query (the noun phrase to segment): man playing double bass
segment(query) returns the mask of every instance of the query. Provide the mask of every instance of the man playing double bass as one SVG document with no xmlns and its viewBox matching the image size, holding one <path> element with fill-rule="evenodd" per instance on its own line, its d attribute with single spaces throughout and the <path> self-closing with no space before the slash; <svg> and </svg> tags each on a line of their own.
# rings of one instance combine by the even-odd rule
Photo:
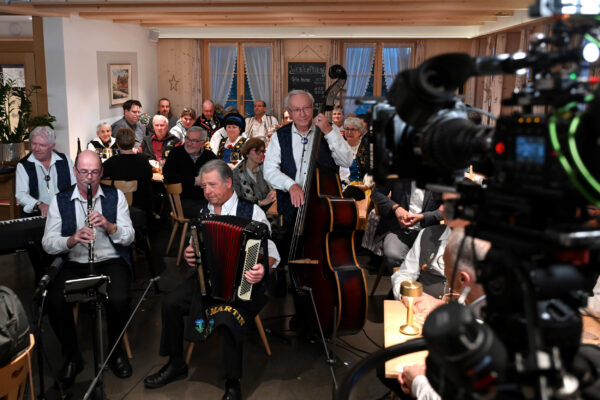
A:
<svg viewBox="0 0 600 400">
<path fill-rule="evenodd" d="M 314 97 L 309 93 L 302 90 L 293 90 L 286 95 L 285 106 L 292 119 L 293 123 L 284 126 L 273 135 L 265 156 L 264 169 L 264 175 L 269 184 L 277 190 L 277 205 L 278 213 L 283 216 L 283 220 L 286 233 L 283 242 L 280 246 L 283 264 L 287 263 L 289 248 L 293 233 L 297 211 L 305 202 L 305 188 L 313 141 L 319 128 L 323 133 L 317 159 L 318 166 L 336 170 L 340 167 L 349 168 L 353 161 L 353 157 L 351 149 L 340 133 L 338 128 L 331 125 L 325 115 L 319 114 L 313 119 L 313 113 Z M 297 309 L 299 303 L 294 296 Z"/>
</svg>

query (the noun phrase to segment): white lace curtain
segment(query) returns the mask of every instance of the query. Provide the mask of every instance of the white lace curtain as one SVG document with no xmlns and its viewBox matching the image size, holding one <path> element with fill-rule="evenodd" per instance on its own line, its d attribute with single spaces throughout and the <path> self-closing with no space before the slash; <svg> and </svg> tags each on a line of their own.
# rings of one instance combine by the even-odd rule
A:
<svg viewBox="0 0 600 400">
<path fill-rule="evenodd" d="M 347 115 L 354 112 L 358 106 L 355 103 L 355 98 L 364 96 L 368 86 L 374 61 L 375 51 L 375 46 L 363 45 L 363 47 L 347 47 L 345 57 L 348 77 L 345 96 L 348 98 L 344 100 L 344 113 Z"/>
<path fill-rule="evenodd" d="M 251 45 L 244 45 L 244 58 L 247 77 L 252 99 L 257 100 L 259 99 L 265 101 L 268 109 L 273 110 L 273 105 L 271 96 L 272 90 L 271 86 L 272 66 L 272 50 L 270 46 L 266 47 L 259 47 Z"/>
<path fill-rule="evenodd" d="M 385 79 L 385 85 L 389 90 L 397 74 L 405 69 L 409 68 L 410 62 L 410 48 L 388 47 L 383 47 L 383 71 Z"/>
<path fill-rule="evenodd" d="M 227 44 L 211 45 L 210 50 L 210 95 L 212 100 L 217 104 L 225 104 L 233 83 L 235 67 L 237 60 L 237 45 L 233 44 L 229 45 Z"/>
</svg>

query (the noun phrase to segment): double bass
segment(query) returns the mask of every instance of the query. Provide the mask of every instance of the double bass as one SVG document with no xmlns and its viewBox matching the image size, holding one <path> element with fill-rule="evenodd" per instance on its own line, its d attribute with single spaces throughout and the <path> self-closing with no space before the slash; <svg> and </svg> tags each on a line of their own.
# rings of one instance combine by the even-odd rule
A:
<svg viewBox="0 0 600 400">
<path fill-rule="evenodd" d="M 354 250 L 355 232 L 358 226 L 358 209 L 354 199 L 343 198 L 338 171 L 319 164 L 317 159 L 321 142 L 322 132 L 316 128 L 307 176 L 304 188 L 305 202 L 298 210 L 289 256 L 290 275 L 293 285 L 302 298 L 306 299 L 306 306 L 312 309 L 311 301 L 305 288 L 311 288 L 320 324 L 327 335 L 336 332 L 340 334 L 351 334 L 360 331 L 365 324 L 368 304 L 366 283 L 364 270 L 358 264 Z M 323 111 L 333 110 L 333 101 L 344 86 L 346 79 L 346 72 L 341 65 L 333 65 L 328 72 L 331 79 L 337 79 L 326 91 Z M 317 317 L 311 311 L 314 323 Z"/>
</svg>

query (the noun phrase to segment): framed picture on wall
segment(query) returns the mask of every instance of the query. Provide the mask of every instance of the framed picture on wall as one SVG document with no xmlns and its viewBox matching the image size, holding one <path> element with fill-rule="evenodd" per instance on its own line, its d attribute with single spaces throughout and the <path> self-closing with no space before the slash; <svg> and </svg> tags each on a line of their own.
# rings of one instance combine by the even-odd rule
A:
<svg viewBox="0 0 600 400">
<path fill-rule="evenodd" d="M 110 106 L 122 104 L 128 100 L 132 99 L 132 68 L 131 64 L 109 64 L 109 86 Z"/>
</svg>

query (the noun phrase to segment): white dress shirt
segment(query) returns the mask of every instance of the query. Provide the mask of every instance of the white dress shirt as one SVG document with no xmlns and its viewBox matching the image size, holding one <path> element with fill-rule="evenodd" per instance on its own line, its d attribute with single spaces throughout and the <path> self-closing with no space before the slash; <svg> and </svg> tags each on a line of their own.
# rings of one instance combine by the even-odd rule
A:
<svg viewBox="0 0 600 400">
<path fill-rule="evenodd" d="M 238 196 L 234 191 L 232 197 L 223 204 L 221 208 L 221 215 L 225 215 L 236 216 L 238 203 Z M 253 208 L 252 220 L 263 223 L 270 229 L 270 224 L 263 210 L 254 203 Z M 268 243 L 268 247 L 269 257 L 276 259 L 272 268 L 276 268 L 280 261 L 280 256 L 276 247 L 273 241 L 269 238 Z M 214 214 L 214 206 L 209 203 L 208 205 L 208 209 L 210 213 Z M 268 267 L 265 272 L 268 273 Z"/>
<path fill-rule="evenodd" d="M 245 119 L 246 127 L 244 134 L 247 138 L 257 137 L 261 139 L 266 142 L 268 137 L 268 130 L 275 129 L 278 122 L 276 118 L 272 116 L 263 115 L 261 123 L 254 117 L 250 117 Z"/>
<path fill-rule="evenodd" d="M 421 250 L 420 243 L 424 230 L 421 230 L 418 235 L 413 245 L 407 254 L 405 259 L 397 271 L 391 276 L 394 298 L 400 299 L 400 286 L 403 281 L 412 280 L 417 280 L 420 274 L 421 268 L 419 264 Z M 428 264 L 442 275 L 444 275 L 444 265 L 443 256 L 445 248 L 447 244 L 449 235 L 451 231 L 447 226 L 439 239 L 441 243 L 432 261 Z"/>
<path fill-rule="evenodd" d="M 33 198 L 29 192 L 29 177 L 25 169 L 21 163 L 17 164 L 16 173 L 16 191 L 15 196 L 19 204 L 23 205 L 23 210 L 28 213 L 32 212 L 38 200 L 41 202 L 49 205 L 57 192 L 59 192 L 57 170 L 55 165 L 61 158 L 56 153 L 52 152 L 49 169 L 46 169 L 42 163 L 36 159 L 34 155 L 30 154 L 27 160 L 34 163 L 36 171 L 38 182 L 39 199 Z M 73 164 L 70 158 L 66 156 L 71 184 L 76 182 L 73 172 Z M 44 180 L 46 176 L 50 177 L 49 181 Z"/>
<path fill-rule="evenodd" d="M 134 241 L 134 231 L 130 217 L 128 204 L 122 192 L 118 189 L 117 217 L 117 231 L 109 237 L 108 233 L 101 227 L 95 227 L 94 262 L 100 262 L 110 259 L 118 258 L 119 256 L 112 243 L 128 246 Z M 61 236 L 62 221 L 57 202 L 55 197 L 52 201 L 48 212 L 42 244 L 45 251 L 50 254 L 69 253 L 68 260 L 82 264 L 88 262 L 88 244 L 77 243 L 73 248 L 69 249 L 66 241 L 70 238 Z M 71 197 L 74 203 L 76 218 L 76 230 L 82 229 L 86 221 L 87 211 L 87 202 L 76 187 Z M 101 198 L 104 194 L 100 186 L 94 198 L 94 209 L 102 213 Z"/>
<path fill-rule="evenodd" d="M 302 139 L 303 137 L 296 128 L 295 123 L 292 126 L 292 143 L 293 155 L 296 167 L 296 174 L 295 179 L 290 178 L 281 171 L 281 150 L 278 138 L 278 131 L 272 137 L 266 153 L 264 165 L 264 174 L 265 178 L 270 185 L 276 189 L 286 191 L 297 182 L 303 189 L 306 178 L 307 170 L 310 158 L 310 152 L 314 136 L 315 126 L 311 126 L 306 136 L 308 140 L 307 144 L 303 146 Z M 337 127 L 333 125 L 333 130 L 324 136 L 327 143 L 332 153 L 332 157 L 335 163 L 340 167 L 351 167 L 353 160 L 352 151 L 346 140 L 342 136 Z M 303 157 L 303 149 L 305 150 Z"/>
</svg>

